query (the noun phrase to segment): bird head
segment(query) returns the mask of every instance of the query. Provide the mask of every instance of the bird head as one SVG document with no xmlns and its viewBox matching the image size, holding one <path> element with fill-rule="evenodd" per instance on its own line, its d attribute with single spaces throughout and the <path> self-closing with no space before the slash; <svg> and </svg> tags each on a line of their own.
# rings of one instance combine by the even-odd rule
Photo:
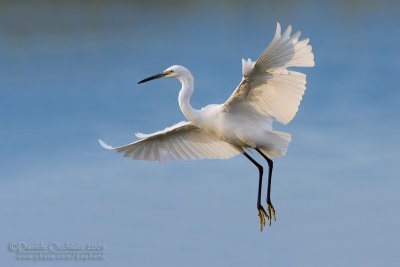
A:
<svg viewBox="0 0 400 267">
<path fill-rule="evenodd" d="M 173 65 L 165 70 L 161 73 L 153 75 L 138 82 L 138 84 L 139 84 L 150 81 L 151 80 L 162 78 L 176 78 L 178 79 L 182 77 L 192 77 L 192 75 L 188 69 L 182 66 L 178 65 Z"/>
</svg>

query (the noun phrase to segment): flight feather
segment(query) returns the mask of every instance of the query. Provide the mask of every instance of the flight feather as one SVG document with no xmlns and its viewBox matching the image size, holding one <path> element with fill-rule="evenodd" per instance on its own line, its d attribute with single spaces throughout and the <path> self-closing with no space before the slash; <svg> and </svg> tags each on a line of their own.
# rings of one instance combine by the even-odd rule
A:
<svg viewBox="0 0 400 267">
<path fill-rule="evenodd" d="M 292 26 L 288 26 L 282 35 L 280 25 L 278 22 L 275 34 L 271 42 L 255 63 L 250 60 L 242 60 L 243 77 L 241 82 L 234 92 L 224 104 L 226 110 L 234 112 L 236 107 L 242 105 L 250 105 L 267 118 L 273 119 L 285 124 L 289 123 L 296 114 L 306 87 L 306 75 L 299 72 L 288 70 L 287 67 L 310 67 L 314 66 L 314 57 L 311 46 L 308 39 L 299 40 L 300 32 L 297 32 L 291 35 Z"/>
</svg>

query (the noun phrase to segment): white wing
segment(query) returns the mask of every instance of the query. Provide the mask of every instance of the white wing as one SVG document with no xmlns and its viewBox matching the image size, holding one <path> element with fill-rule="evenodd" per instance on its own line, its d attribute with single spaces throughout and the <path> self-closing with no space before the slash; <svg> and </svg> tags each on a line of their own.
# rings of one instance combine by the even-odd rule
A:
<svg viewBox="0 0 400 267">
<path fill-rule="evenodd" d="M 256 62 L 242 60 L 242 67 L 243 77 L 241 82 L 237 88 L 230 97 L 224 104 L 227 111 L 233 111 L 240 106 L 245 105 L 250 105 L 265 117 L 274 119 L 284 124 L 289 123 L 295 115 L 305 90 L 306 79 L 306 75 L 298 72 L 287 70 L 288 67 L 310 67 L 314 66 L 314 58 L 311 45 L 308 45 L 309 39 L 304 39 L 299 41 L 300 32 L 290 35 L 292 26 L 288 26 L 284 33 L 281 35 L 280 23 L 277 23 L 276 33 L 272 41 Z"/>
<path fill-rule="evenodd" d="M 105 143 L 99 139 L 99 143 L 106 149 L 112 149 L 118 152 L 123 152 L 125 156 L 140 160 L 148 160 L 161 162 L 167 159 L 183 160 L 206 159 L 223 159 L 230 158 L 242 152 L 239 149 L 223 141 L 218 139 L 213 135 L 195 126 L 189 122 L 181 122 L 161 131 L 150 134 L 136 134 L 136 136 L 143 139 L 137 141 L 120 147 L 113 147 Z"/>
</svg>

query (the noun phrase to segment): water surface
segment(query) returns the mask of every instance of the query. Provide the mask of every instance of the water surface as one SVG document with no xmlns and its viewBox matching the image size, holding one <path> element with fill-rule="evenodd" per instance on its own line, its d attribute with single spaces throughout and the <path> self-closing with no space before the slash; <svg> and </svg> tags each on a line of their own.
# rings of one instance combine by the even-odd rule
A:
<svg viewBox="0 0 400 267">
<path fill-rule="evenodd" d="M 3 0 L 0 4 L 0 146 L 0 188 L 2 263 L 8 266 L 54 266 L 55 262 L 19 262 L 5 247 L 12 241 L 39 242 L 105 243 L 106 260 L 99 262 L 66 261 L 63 265 L 164 266 L 394 266 L 399 262 L 398 247 L 400 217 L 398 213 L 400 141 L 398 74 L 400 70 L 398 3 L 394 2 L 342 1 L 323 4 L 317 1 L 292 2 L 287 1 L 243 3 L 239 1 L 206 2 L 158 1 L 90 1 L 83 3 L 76 1 L 38 1 L 34 3 Z M 293 133 L 293 140 L 286 157 L 275 162 L 272 199 L 277 212 L 277 222 L 263 232 L 259 232 L 256 205 L 257 171 L 243 156 L 224 161 L 168 162 L 162 165 L 128 159 L 101 149 L 96 141 L 100 137 L 115 145 L 132 141 L 134 132 L 151 132 L 164 128 L 184 119 L 177 104 L 178 81 L 162 80 L 138 86 L 135 82 L 174 64 L 184 65 L 192 70 L 196 80 L 196 90 L 192 98 L 193 106 L 199 108 L 210 103 L 222 103 L 229 95 L 241 79 L 241 57 L 256 58 L 272 38 L 277 20 L 285 27 L 288 23 L 311 39 L 315 55 L 316 68 L 300 70 L 307 74 L 307 90 L 297 116 L 289 126 L 276 128 Z"/>
</svg>

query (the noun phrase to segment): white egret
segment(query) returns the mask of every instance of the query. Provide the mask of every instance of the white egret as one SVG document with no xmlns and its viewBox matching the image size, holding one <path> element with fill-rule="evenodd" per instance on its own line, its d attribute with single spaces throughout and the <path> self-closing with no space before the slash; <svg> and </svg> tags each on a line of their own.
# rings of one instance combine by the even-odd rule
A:
<svg viewBox="0 0 400 267">
<path fill-rule="evenodd" d="M 227 159 L 239 154 L 243 154 L 248 159 L 258 168 L 259 176 L 257 206 L 261 231 L 267 219 L 271 226 L 272 216 L 276 220 L 274 207 L 271 202 L 271 180 L 273 165 L 272 158 L 284 156 L 292 137 L 289 133 L 274 131 L 271 126 L 274 120 L 286 125 L 292 120 L 296 113 L 305 90 L 306 75 L 297 71 L 288 70 L 288 67 L 314 67 L 314 56 L 308 39 L 299 40 L 300 32 L 296 32 L 292 36 L 290 24 L 282 35 L 280 25 L 277 23 L 276 32 L 270 44 L 256 61 L 242 59 L 242 80 L 234 92 L 225 103 L 209 105 L 199 110 L 192 107 L 190 103 L 190 98 L 194 89 L 194 79 L 191 73 L 187 68 L 177 65 L 172 66 L 160 73 L 140 81 L 138 84 L 160 78 L 177 78 L 181 84 L 178 100 L 180 108 L 188 121 L 180 122 L 161 131 L 149 134 L 136 133 L 140 140 L 118 147 L 112 147 L 99 139 L 100 144 L 107 149 L 112 149 L 134 159 L 156 161 L 160 162 L 167 159 L 184 160 L 207 159 Z M 261 204 L 261 195 L 263 171 L 263 167 L 246 152 L 251 149 L 257 151 L 267 162 L 269 167 L 267 197 L 267 212 Z"/>
</svg>

